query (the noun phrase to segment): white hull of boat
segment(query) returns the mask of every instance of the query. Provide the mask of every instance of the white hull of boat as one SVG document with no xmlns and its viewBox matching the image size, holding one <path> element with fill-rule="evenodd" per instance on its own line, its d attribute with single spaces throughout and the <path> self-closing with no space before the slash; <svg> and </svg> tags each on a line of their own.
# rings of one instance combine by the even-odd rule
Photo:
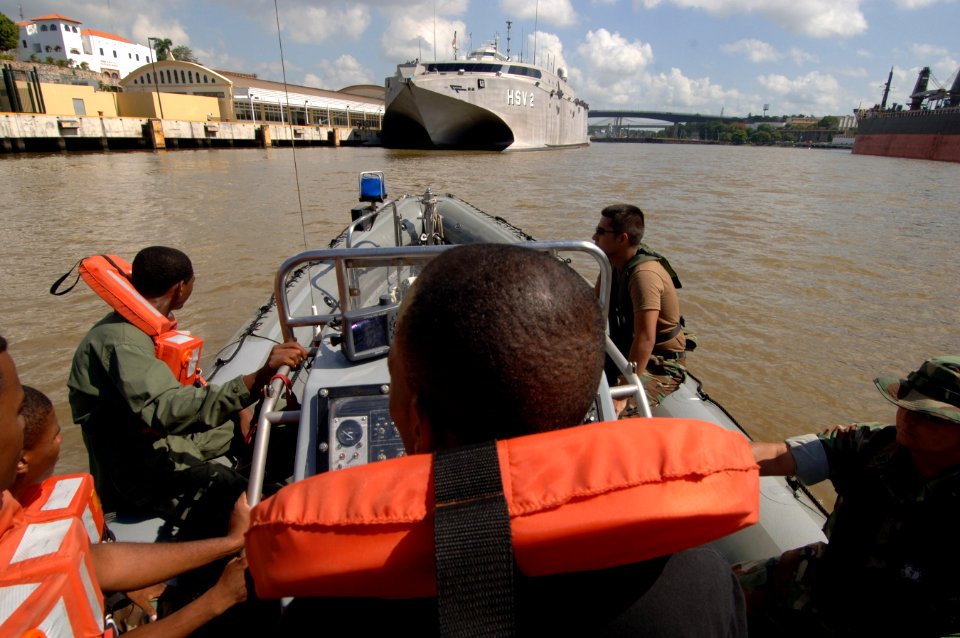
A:
<svg viewBox="0 0 960 638">
<path fill-rule="evenodd" d="M 584 146 L 589 144 L 587 129 L 588 106 L 576 98 L 568 84 L 555 75 L 545 73 L 541 79 L 506 74 L 452 73 L 428 73 L 423 65 L 399 67 L 396 75 L 388 80 L 383 134 L 384 144 L 390 147 L 423 147 L 498 150 L 532 150 Z"/>
</svg>

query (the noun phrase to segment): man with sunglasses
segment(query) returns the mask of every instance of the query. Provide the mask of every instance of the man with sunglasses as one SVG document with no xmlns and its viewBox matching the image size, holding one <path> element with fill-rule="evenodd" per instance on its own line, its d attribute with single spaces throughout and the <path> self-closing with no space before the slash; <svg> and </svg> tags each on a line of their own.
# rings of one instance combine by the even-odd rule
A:
<svg viewBox="0 0 960 638">
<path fill-rule="evenodd" d="M 675 388 L 682 379 L 681 367 L 687 347 L 677 291 L 682 285 L 667 259 L 642 243 L 644 231 L 644 214 L 638 207 L 627 204 L 614 204 L 603 209 L 592 240 L 608 257 L 613 267 L 610 301 L 609 325 L 611 338 L 629 362 L 635 362 L 642 377 L 649 401 L 654 405 Z M 620 373 L 608 358 L 605 369 L 609 383 L 615 384 Z"/>
</svg>

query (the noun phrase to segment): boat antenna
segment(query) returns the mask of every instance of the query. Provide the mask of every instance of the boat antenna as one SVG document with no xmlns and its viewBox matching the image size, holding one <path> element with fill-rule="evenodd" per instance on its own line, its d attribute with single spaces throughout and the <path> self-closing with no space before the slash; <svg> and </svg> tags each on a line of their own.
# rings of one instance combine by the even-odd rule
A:
<svg viewBox="0 0 960 638">
<path fill-rule="evenodd" d="M 434 61 L 435 63 L 437 60 L 436 36 L 437 16 L 437 4 L 436 0 L 434 0 L 434 9 L 433 32 L 434 30 L 433 37 Z"/>
<path fill-rule="evenodd" d="M 511 49 L 510 45 L 511 39 L 511 28 L 512 22 L 509 20 L 506 21 L 507 27 L 507 44 L 506 53 L 509 60 L 510 54 Z"/>
<path fill-rule="evenodd" d="M 291 120 L 290 126 L 291 128 L 291 150 L 292 152 L 299 211 L 301 222 L 301 227 L 305 250 L 309 249 L 306 235 L 304 214 L 302 202 L 302 198 L 299 181 L 299 176 L 293 130 L 293 124 Z M 278 4 L 277 0 L 274 0 L 275 10 L 275 15 L 278 37 L 282 75 L 284 87 L 285 102 L 288 109 L 290 104 L 284 58 Z M 283 107 L 284 106 L 280 105 L 282 115 Z"/>
<path fill-rule="evenodd" d="M 538 26 L 539 0 L 537 0 L 535 12 L 535 26 L 533 60 L 533 64 L 537 65 L 537 48 Z"/>
</svg>

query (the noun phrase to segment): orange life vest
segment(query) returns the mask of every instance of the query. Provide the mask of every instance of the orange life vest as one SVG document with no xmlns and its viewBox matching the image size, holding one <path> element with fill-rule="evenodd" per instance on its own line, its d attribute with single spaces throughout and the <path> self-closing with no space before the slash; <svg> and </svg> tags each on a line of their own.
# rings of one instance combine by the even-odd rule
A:
<svg viewBox="0 0 960 638">
<path fill-rule="evenodd" d="M 602 569 L 638 562 L 708 542 L 755 523 L 759 517 L 759 473 L 746 438 L 714 424 L 692 420 L 654 418 L 592 424 L 497 442 L 501 475 L 510 517 L 514 557 L 521 572 L 529 576 Z M 286 487 L 253 509 L 245 547 L 258 596 L 269 598 L 288 596 L 349 596 L 395 598 L 435 596 L 432 456 L 421 454 L 315 476 Z"/>
<path fill-rule="evenodd" d="M 76 516 L 81 522 L 91 543 L 97 543 L 102 540 L 104 528 L 104 517 L 101 504 L 94 487 L 94 478 L 89 474 L 79 473 L 68 475 L 60 475 L 49 478 L 40 484 L 29 487 L 20 500 L 26 519 L 31 522 L 42 522 Z"/>
<path fill-rule="evenodd" d="M 80 520 L 72 517 L 52 521 L 33 523 L 18 514 L 0 539 L 0 636 L 21 636 L 33 630 L 40 630 L 46 635 L 102 636 L 104 631 L 103 597 L 96 580 L 87 535 Z M 4 510 L 17 504 L 9 493 L 4 493 Z"/>
<path fill-rule="evenodd" d="M 156 357 L 168 365 L 177 379 L 184 385 L 191 385 L 198 381 L 202 382 L 201 373 L 198 367 L 203 341 L 186 331 L 177 330 L 177 321 L 163 315 L 134 288 L 130 280 L 132 269 L 128 262 L 115 255 L 95 255 L 81 261 L 79 271 L 84 280 L 95 292 L 128 321 L 146 333 L 155 341 Z"/>
</svg>

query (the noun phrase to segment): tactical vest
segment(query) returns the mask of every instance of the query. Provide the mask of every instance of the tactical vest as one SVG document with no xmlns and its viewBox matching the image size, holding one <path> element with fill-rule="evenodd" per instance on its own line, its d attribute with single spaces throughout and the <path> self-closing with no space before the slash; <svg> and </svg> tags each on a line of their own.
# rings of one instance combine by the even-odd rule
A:
<svg viewBox="0 0 960 638">
<path fill-rule="evenodd" d="M 619 273 L 615 271 L 611 281 L 609 323 L 611 339 L 625 356 L 629 353 L 634 337 L 634 310 L 629 292 L 629 279 L 638 265 L 650 261 L 658 261 L 670 276 L 675 288 L 679 289 L 683 287 L 678 276 L 665 257 L 641 243 L 635 256 L 628 262 L 624 271 Z M 669 331 L 657 334 L 656 345 L 669 341 L 682 331 L 683 321 L 681 317 L 680 323 Z"/>
</svg>

